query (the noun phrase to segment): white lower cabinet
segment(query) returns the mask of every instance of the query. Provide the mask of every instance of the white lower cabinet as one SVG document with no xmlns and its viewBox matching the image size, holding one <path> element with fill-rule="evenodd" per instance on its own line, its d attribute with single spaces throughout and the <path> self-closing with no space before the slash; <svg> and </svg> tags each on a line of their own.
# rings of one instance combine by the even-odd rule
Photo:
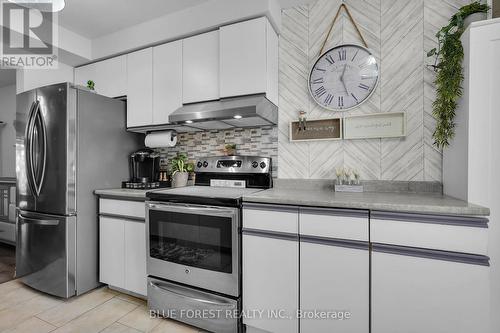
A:
<svg viewBox="0 0 500 333">
<path fill-rule="evenodd" d="M 298 263 L 299 246 L 298 241 L 285 240 L 249 235 L 243 235 L 243 259 L 245 264 L 243 271 L 243 311 L 263 311 L 255 314 L 255 318 L 244 318 L 244 324 L 270 332 L 283 333 L 298 332 L 298 321 L 296 317 L 298 306 L 298 276 L 299 272 Z"/>
<path fill-rule="evenodd" d="M 489 333 L 489 267 L 483 265 L 486 261 L 480 256 L 470 255 L 392 246 L 378 246 L 375 243 L 372 254 L 372 333 L 420 333 L 424 332 L 441 333 Z"/>
<path fill-rule="evenodd" d="M 145 223 L 138 221 L 124 221 L 125 225 L 125 266 L 124 270 L 125 272 L 125 289 L 141 295 L 147 295 L 146 247 L 146 238 Z"/>
<path fill-rule="evenodd" d="M 143 296 L 147 296 L 146 247 L 146 238 L 145 223 L 143 220 L 104 214 L 102 210 L 107 208 L 105 204 L 107 199 L 100 199 L 101 203 L 101 215 L 99 219 L 99 256 L 100 282 Z M 136 204 L 136 202 L 115 200 L 115 202 L 120 204 L 125 207 L 130 204 Z"/>
<path fill-rule="evenodd" d="M 99 278 L 100 282 L 119 287 L 125 287 L 124 270 L 125 265 L 124 244 L 125 238 L 124 221 L 120 219 L 105 217 L 100 217 L 99 226 L 99 254 L 100 258 L 99 263 Z"/>
<path fill-rule="evenodd" d="M 257 217 L 270 210 L 244 209 L 243 218 L 243 259 L 243 311 L 248 315 L 242 319 L 247 328 L 247 332 L 298 333 L 299 325 L 296 315 L 299 305 L 299 246 L 297 230 L 298 226 L 298 209 L 281 210 L 277 208 L 271 214 L 276 221 L 285 225 L 295 225 L 295 233 L 281 233 L 269 230 L 250 228 L 258 224 Z"/>
<path fill-rule="evenodd" d="M 368 234 L 368 212 L 338 209 L 322 209 L 300 208 L 300 232 L 300 333 L 327 333 L 331 332 L 354 333 L 369 333 L 369 306 L 370 266 Z"/>
<path fill-rule="evenodd" d="M 300 306 L 301 310 L 300 333 L 327 333 L 331 332 L 354 333 L 369 333 L 369 257 L 368 244 L 363 248 L 348 247 L 349 245 L 338 243 L 329 243 L 319 244 L 301 241 L 300 246 Z"/>
<path fill-rule="evenodd" d="M 401 213 L 379 212 L 370 212 L 361 210 L 287 207 L 282 206 L 246 204 L 243 211 L 243 315 L 252 315 L 252 311 L 263 311 L 263 315 L 244 319 L 248 332 L 353 333 L 471 333 L 489 333 L 490 303 L 489 259 L 486 255 L 484 243 L 488 227 L 486 218 Z M 270 310 L 281 310 L 283 314 L 292 314 L 288 319 L 274 319 L 268 316 Z"/>
</svg>

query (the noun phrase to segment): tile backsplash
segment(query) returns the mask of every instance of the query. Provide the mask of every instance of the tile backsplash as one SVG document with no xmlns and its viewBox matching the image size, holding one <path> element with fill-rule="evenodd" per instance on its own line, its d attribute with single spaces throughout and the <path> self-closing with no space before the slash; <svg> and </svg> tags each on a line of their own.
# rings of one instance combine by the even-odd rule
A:
<svg viewBox="0 0 500 333">
<path fill-rule="evenodd" d="M 273 172 L 273 176 L 276 177 L 278 168 L 278 132 L 276 126 L 267 126 L 259 128 L 245 128 L 187 133 L 179 133 L 177 145 L 171 148 L 163 148 L 159 149 L 162 157 L 169 159 L 174 156 L 179 152 L 187 153 L 189 160 L 196 160 L 202 157 L 209 156 L 219 156 L 223 155 L 222 150 L 225 144 L 237 144 L 236 154 L 241 155 L 251 155 L 267 157 L 271 157 L 273 162 L 272 166 Z"/>
</svg>

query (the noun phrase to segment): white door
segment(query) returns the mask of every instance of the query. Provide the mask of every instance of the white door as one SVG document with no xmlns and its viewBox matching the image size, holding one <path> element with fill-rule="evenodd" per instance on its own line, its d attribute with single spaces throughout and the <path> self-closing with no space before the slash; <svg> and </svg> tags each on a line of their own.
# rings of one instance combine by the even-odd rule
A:
<svg viewBox="0 0 500 333">
<path fill-rule="evenodd" d="M 484 266 L 487 262 L 487 257 L 421 249 L 374 244 L 372 255 L 372 304 L 372 333 L 420 333 L 424 332 L 441 333 L 487 333 L 489 328 L 489 266 Z"/>
<path fill-rule="evenodd" d="M 146 296 L 147 294 L 146 249 L 146 238 L 145 223 L 142 221 L 131 221 L 125 221 L 125 289 L 141 295 Z"/>
<path fill-rule="evenodd" d="M 264 17 L 226 26 L 220 28 L 220 93 L 221 97 L 228 97 L 261 93 L 266 93 L 267 87 L 267 65 L 266 28 L 267 19 Z"/>
<path fill-rule="evenodd" d="M 146 49 L 134 52 L 127 55 L 127 85 L 128 89 L 127 98 L 127 127 L 149 126 L 153 124 L 153 52 L 151 47 Z"/>
<path fill-rule="evenodd" d="M 168 116 L 177 109 L 182 106 L 182 40 L 180 40 L 158 46 L 153 48 L 153 124 L 164 124 L 168 123 Z"/>
<path fill-rule="evenodd" d="M 99 94 L 112 98 L 127 95 L 127 56 L 123 55 L 80 67 L 75 68 L 75 84 L 78 85 L 87 86 L 87 81 L 92 80 L 95 84 L 95 91 Z"/>
<path fill-rule="evenodd" d="M 298 291 L 299 285 L 298 281 L 299 271 L 299 244 L 297 240 L 289 240 L 244 234 L 243 239 L 243 311 L 263 311 L 259 313 L 254 313 L 253 317 L 244 318 L 243 323 L 250 327 L 249 332 L 254 328 L 275 333 L 298 333 L 298 320 L 296 316 L 299 298 Z"/>
<path fill-rule="evenodd" d="M 125 229 L 124 228 L 124 220 L 105 217 L 100 217 L 99 220 L 99 262 L 100 282 L 121 288 L 125 288 L 124 269 L 125 265 L 124 240 Z"/>
<path fill-rule="evenodd" d="M 306 333 L 328 333 L 332 332 L 353 333 L 369 333 L 369 251 L 368 244 L 344 243 L 331 240 L 323 240 L 318 243 L 306 241 L 300 241 L 300 306 L 302 313 L 300 324 L 300 331 Z M 326 317 L 322 318 L 314 316 L 316 311 Z"/>
<path fill-rule="evenodd" d="M 219 32 L 218 30 L 191 37 L 183 40 L 183 61 L 182 65 L 183 71 L 183 103 L 191 103 L 219 99 Z"/>
</svg>

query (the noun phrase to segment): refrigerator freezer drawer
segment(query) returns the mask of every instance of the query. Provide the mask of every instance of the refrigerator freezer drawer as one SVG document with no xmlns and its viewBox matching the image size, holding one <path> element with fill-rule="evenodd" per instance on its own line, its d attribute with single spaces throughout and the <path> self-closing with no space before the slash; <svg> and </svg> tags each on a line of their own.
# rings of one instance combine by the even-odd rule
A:
<svg viewBox="0 0 500 333">
<path fill-rule="evenodd" d="M 76 259 L 75 255 L 76 241 L 76 216 L 67 217 L 20 211 L 18 215 L 17 232 L 16 263 L 16 277 L 21 278 L 24 283 L 38 290 L 55 296 L 67 298 L 75 295 L 75 267 Z"/>
</svg>

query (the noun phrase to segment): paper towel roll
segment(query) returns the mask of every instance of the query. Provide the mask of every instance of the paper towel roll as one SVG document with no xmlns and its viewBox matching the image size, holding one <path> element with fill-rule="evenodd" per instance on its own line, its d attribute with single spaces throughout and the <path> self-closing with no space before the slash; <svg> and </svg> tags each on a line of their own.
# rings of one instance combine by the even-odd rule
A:
<svg viewBox="0 0 500 333">
<path fill-rule="evenodd" d="M 157 132 L 151 133 L 146 135 L 145 140 L 145 146 L 151 148 L 174 147 L 177 142 L 177 135 L 175 131 L 163 131 L 161 132 Z"/>
</svg>

